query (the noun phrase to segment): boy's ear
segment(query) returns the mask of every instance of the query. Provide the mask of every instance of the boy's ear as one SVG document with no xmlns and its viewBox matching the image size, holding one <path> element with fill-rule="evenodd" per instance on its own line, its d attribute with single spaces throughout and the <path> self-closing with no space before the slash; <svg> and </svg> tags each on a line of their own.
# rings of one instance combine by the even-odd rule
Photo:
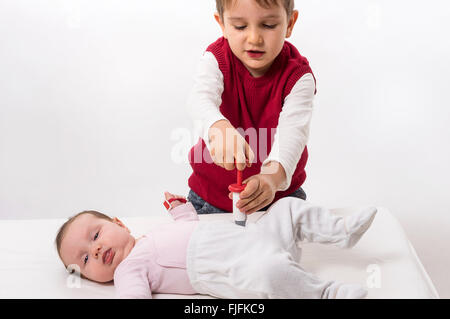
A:
<svg viewBox="0 0 450 319">
<path fill-rule="evenodd" d="M 299 13 L 298 10 L 294 10 L 291 15 L 288 22 L 288 25 L 286 34 L 286 38 L 289 38 L 291 35 L 295 24 L 298 18 Z"/>
<path fill-rule="evenodd" d="M 112 222 L 118 225 L 119 226 L 125 228 L 130 234 L 130 230 L 124 225 L 122 221 L 121 221 L 116 217 L 114 217 Z"/>
<path fill-rule="evenodd" d="M 225 32 L 225 27 L 223 22 L 218 12 L 214 13 L 214 15 L 215 19 L 219 25 L 222 31 L 224 38 L 227 38 Z"/>
</svg>

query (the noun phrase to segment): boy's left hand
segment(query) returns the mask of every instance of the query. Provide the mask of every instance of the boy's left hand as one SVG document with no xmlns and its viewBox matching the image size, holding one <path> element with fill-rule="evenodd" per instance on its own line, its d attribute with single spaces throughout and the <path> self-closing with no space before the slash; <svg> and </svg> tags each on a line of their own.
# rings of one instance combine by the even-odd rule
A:
<svg viewBox="0 0 450 319">
<path fill-rule="evenodd" d="M 237 203 L 237 208 L 242 212 L 249 214 L 253 213 L 266 206 L 272 202 L 275 196 L 277 188 L 271 176 L 266 174 L 259 174 L 251 177 L 244 181 L 246 185 L 245 189 L 240 193 L 240 199 Z M 232 199 L 232 193 L 229 194 L 230 199 Z"/>
<path fill-rule="evenodd" d="M 276 192 L 285 181 L 286 177 L 285 171 L 282 165 L 275 161 L 271 161 L 261 168 L 261 173 L 248 178 L 242 183 L 247 184 L 244 190 L 240 194 L 240 199 L 236 204 L 238 208 L 242 212 L 249 214 L 253 213 L 268 205 L 273 201 Z M 230 193 L 228 198 L 232 199 L 232 193 Z"/>
<path fill-rule="evenodd" d="M 250 177 L 242 182 L 247 185 L 244 190 L 240 193 L 240 199 L 236 204 L 239 210 L 247 214 L 251 214 L 268 205 L 273 201 L 275 194 L 279 189 L 281 185 L 285 183 L 286 175 L 284 168 L 279 162 L 271 161 L 262 167 L 261 168 L 261 173 Z M 229 193 L 229 198 L 232 199 L 232 193 Z"/>
</svg>

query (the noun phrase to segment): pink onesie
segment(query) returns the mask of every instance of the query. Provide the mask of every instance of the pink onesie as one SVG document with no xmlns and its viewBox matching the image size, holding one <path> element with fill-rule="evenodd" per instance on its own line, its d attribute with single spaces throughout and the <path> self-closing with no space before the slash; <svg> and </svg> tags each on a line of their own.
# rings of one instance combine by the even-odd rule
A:
<svg viewBox="0 0 450 319">
<path fill-rule="evenodd" d="M 363 298 L 368 292 L 360 285 L 345 285 L 333 281 L 320 279 L 315 275 L 304 270 L 299 263 L 301 252 L 300 242 L 304 241 L 333 244 L 343 248 L 350 248 L 354 246 L 369 227 L 376 213 L 376 208 L 370 208 L 345 217 L 334 215 L 327 209 L 293 197 L 285 197 L 273 204 L 258 220 L 243 227 L 237 225 L 230 220 L 200 221 L 194 208 L 191 203 L 178 206 L 169 212 L 176 221 L 164 224 L 137 241 L 131 252 L 117 267 L 114 276 L 117 298 L 151 298 L 152 292 L 209 295 L 219 298 L 239 298 L 243 299 L 266 298 Z"/>
<path fill-rule="evenodd" d="M 192 233 L 198 224 L 198 217 L 195 209 L 190 202 L 176 207 L 169 211 L 176 222 L 163 224 L 137 241 L 134 247 L 130 253 L 117 267 L 114 274 L 114 282 L 117 298 L 151 298 L 152 292 L 159 293 L 168 293 L 193 294 L 197 293 L 193 288 L 190 283 L 186 269 L 186 260 L 188 243 Z"/>
</svg>

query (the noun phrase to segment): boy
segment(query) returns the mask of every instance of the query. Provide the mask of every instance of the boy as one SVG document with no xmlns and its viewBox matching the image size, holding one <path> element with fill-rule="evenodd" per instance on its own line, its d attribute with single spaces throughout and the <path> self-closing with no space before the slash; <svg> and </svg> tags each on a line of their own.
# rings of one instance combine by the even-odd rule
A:
<svg viewBox="0 0 450 319">
<path fill-rule="evenodd" d="M 232 203 L 228 188 L 236 179 L 234 168 L 241 170 L 248 164 L 243 173 L 246 185 L 236 206 L 242 211 L 249 214 L 259 210 L 265 210 L 274 201 L 287 196 L 307 198 L 301 187 L 306 178 L 305 167 L 308 155 L 306 146 L 312 112 L 312 103 L 315 92 L 315 80 L 306 58 L 302 57 L 293 45 L 284 40 L 291 35 L 298 16 L 293 0 L 216 0 L 217 10 L 215 17 L 224 35 L 209 46 L 201 60 L 193 89 L 188 101 L 189 110 L 196 123 L 200 123 L 202 139 L 191 149 L 189 157 L 193 172 L 188 182 L 191 189 L 188 198 L 199 213 L 224 212 L 232 211 Z M 248 141 L 237 131 L 249 133 Z"/>
</svg>

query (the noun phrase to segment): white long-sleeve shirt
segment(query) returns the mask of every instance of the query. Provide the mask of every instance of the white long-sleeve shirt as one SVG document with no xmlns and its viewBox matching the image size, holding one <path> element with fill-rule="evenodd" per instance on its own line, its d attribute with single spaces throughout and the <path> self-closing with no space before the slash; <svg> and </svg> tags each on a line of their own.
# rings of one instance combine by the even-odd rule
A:
<svg viewBox="0 0 450 319">
<path fill-rule="evenodd" d="M 290 185 L 293 174 L 309 137 L 310 124 L 312 115 L 315 83 L 312 73 L 305 73 L 297 82 L 285 98 L 282 110 L 280 114 L 277 128 L 271 150 L 268 156 L 262 164 L 262 172 L 265 165 L 271 161 L 279 162 L 285 170 L 286 179 L 279 188 L 278 191 L 286 190 Z M 216 122 L 223 119 L 227 120 L 222 114 L 219 109 L 222 102 L 221 98 L 224 88 L 223 76 L 215 56 L 207 50 L 200 60 L 194 80 L 194 84 L 188 99 L 188 111 L 194 122 L 194 126 L 210 150 L 209 139 L 209 128 Z"/>
</svg>

